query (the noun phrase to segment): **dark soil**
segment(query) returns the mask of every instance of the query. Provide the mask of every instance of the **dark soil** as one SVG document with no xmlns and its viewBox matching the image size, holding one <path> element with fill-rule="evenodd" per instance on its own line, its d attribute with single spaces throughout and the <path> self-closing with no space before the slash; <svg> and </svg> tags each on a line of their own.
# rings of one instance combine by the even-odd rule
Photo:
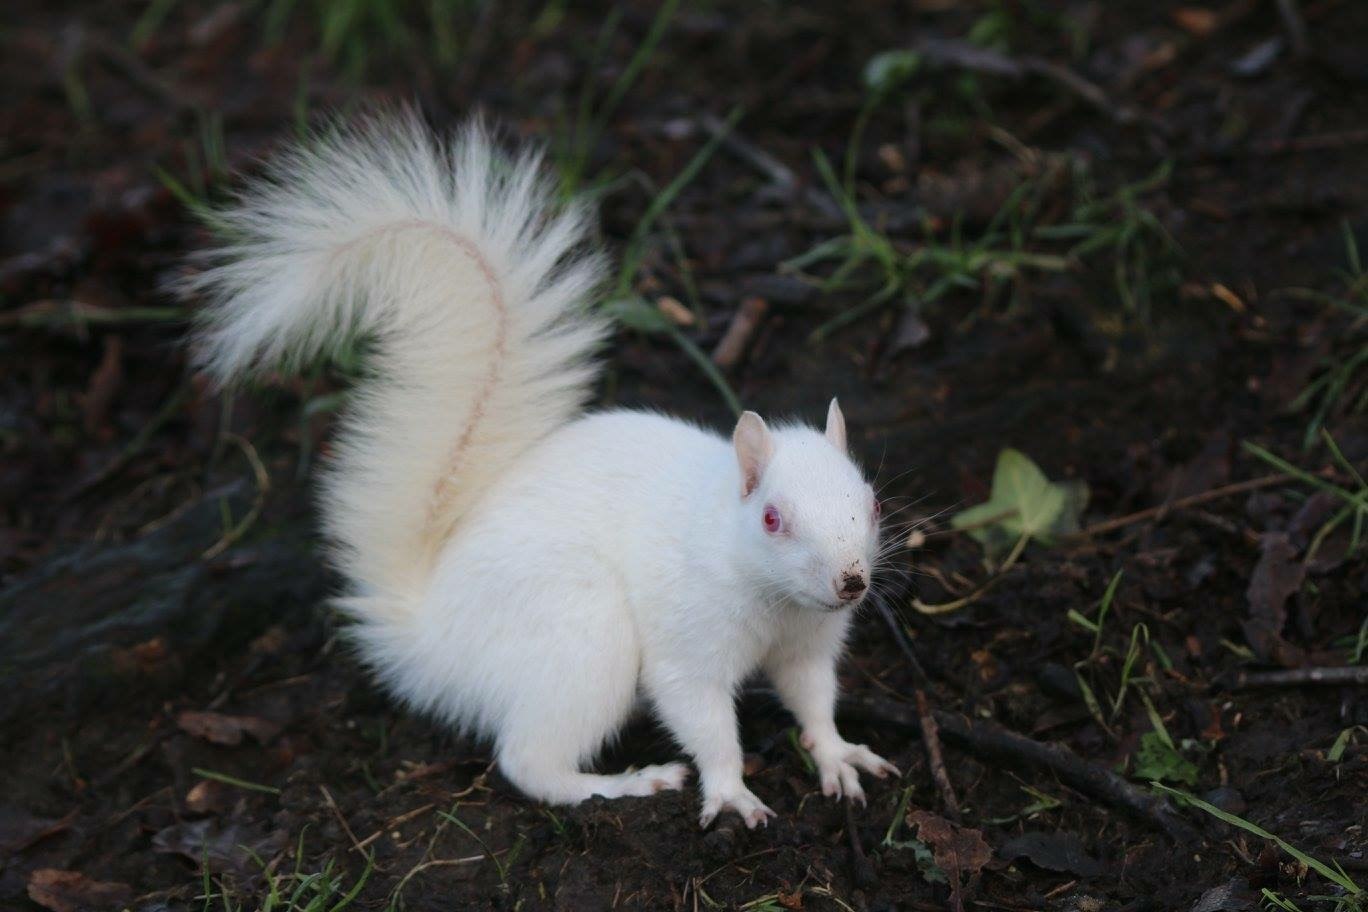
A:
<svg viewBox="0 0 1368 912">
<path fill-rule="evenodd" d="M 326 599 L 336 586 L 319 559 L 307 478 L 326 450 L 340 372 L 325 371 L 224 398 L 188 371 L 182 344 L 187 309 L 167 288 L 207 237 L 156 169 L 195 191 L 219 117 L 230 170 L 248 169 L 311 112 L 411 99 L 440 127 L 480 107 L 516 135 L 546 140 L 561 131 L 587 85 L 602 99 L 651 26 L 652 7 L 628 3 L 598 58 L 592 51 L 611 9 L 594 4 L 455 5 L 453 62 L 434 55 L 425 4 L 397 4 L 410 40 L 389 45 L 382 21 L 351 30 L 333 61 L 319 52 L 328 4 L 295 3 L 278 42 L 265 38 L 271 4 L 177 2 L 139 44 L 129 39 L 146 3 L 68 4 L 12 0 L 0 43 L 0 622 L 0 905 L 7 909 L 260 909 L 273 885 L 299 908 L 331 909 L 364 876 L 351 908 L 468 909 L 1253 909 L 1265 887 L 1308 907 L 1340 889 L 1264 840 L 1188 807 L 1145 816 L 1093 783 L 1128 778 L 1151 808 L 1140 752 L 1156 740 L 1147 700 L 1196 776 L 1181 785 L 1368 883 L 1368 690 L 1361 684 L 1241 688 L 1241 673 L 1349 665 L 1367 612 L 1368 562 L 1343 525 L 1312 546 L 1338 501 L 1292 479 L 1182 507 L 1180 499 L 1275 472 L 1240 445 L 1249 440 L 1350 491 L 1356 483 L 1320 442 L 1302 445 L 1311 413 L 1291 406 L 1328 361 L 1364 350 L 1362 319 L 1333 301 L 1353 300 L 1344 230 L 1368 250 L 1368 6 L 1347 0 L 1304 0 L 1309 54 L 1294 55 L 1277 3 L 1141 4 L 998 2 L 707 4 L 682 9 L 591 152 L 588 173 L 613 178 L 602 201 L 605 242 L 620 251 L 652 199 L 708 140 L 704 117 L 745 116 L 653 233 L 637 290 L 690 302 L 703 317 L 683 334 L 711 352 L 746 297 L 769 304 L 729 382 L 748 407 L 817 420 L 839 394 L 857 450 L 928 537 L 880 585 L 898 624 L 868 610 L 844 667 L 847 731 L 902 767 L 902 782 L 873 782 L 863 808 L 824 800 L 789 734 L 790 720 L 757 688 L 742 699 L 751 786 L 779 815 L 753 833 L 728 818 L 701 832 L 695 791 L 552 810 L 521 798 L 490 767 L 488 750 L 397 709 L 360 671 Z M 905 311 L 885 307 L 815 342 L 811 331 L 863 302 L 879 284 L 824 291 L 779 265 L 848 229 L 811 156 L 820 148 L 840 169 L 865 96 L 861 71 L 878 52 L 974 34 L 1014 60 L 1036 57 L 1086 77 L 1106 103 L 1047 75 L 997 76 L 925 56 L 914 80 L 870 116 L 853 173 L 862 211 L 904 249 L 979 235 L 1019 182 L 1037 178 L 1044 224 L 1064 224 L 1080 190 L 1050 163 L 1086 168 L 1100 198 L 1172 167 L 1137 198 L 1183 253 L 1147 240 L 1139 299 L 1126 303 L 1109 253 L 999 282 L 982 272 L 920 313 L 930 336 L 917 344 Z M 962 597 L 988 577 L 978 544 L 948 531 L 947 514 L 986 499 L 996 456 L 1006 446 L 1026 452 L 1051 476 L 1088 482 L 1087 526 L 1167 503 L 1174 507 L 1100 533 L 1036 545 L 966 608 L 930 617 L 911 606 Z M 670 337 L 623 330 L 613 345 L 601 402 L 655 407 L 726 427 L 725 402 Z M 1349 462 L 1366 471 L 1368 425 L 1353 409 L 1366 381 L 1360 372 L 1325 419 Z M 1075 777 L 963 736 L 996 725 L 1066 749 Z M 920 688 L 936 711 L 962 830 L 932 778 L 913 697 Z M 642 719 L 601 762 L 608 769 L 676 757 L 666 733 Z M 960 847 L 938 859 L 957 884 L 930 881 L 911 838 L 939 841 Z M 1091 618 L 1115 574 L 1123 576 L 1098 637 L 1068 616 Z M 792 184 L 751 160 L 757 149 L 793 173 Z M 1080 676 L 1100 700 L 1100 719 L 1086 706 Z M 211 199 L 234 178 L 208 174 Z"/>
</svg>

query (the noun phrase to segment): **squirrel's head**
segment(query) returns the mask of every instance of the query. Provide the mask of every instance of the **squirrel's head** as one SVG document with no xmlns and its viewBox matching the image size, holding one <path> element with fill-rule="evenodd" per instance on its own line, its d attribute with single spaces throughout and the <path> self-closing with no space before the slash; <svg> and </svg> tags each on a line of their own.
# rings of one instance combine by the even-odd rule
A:
<svg viewBox="0 0 1368 912">
<path fill-rule="evenodd" d="M 805 607 L 832 611 L 859 605 L 868 591 L 878 545 L 880 507 L 873 490 L 848 454 L 845 421 L 836 399 L 831 400 L 824 433 L 803 425 L 770 429 L 755 412 L 744 412 L 735 427 L 733 442 L 741 476 L 743 550 L 766 593 L 780 595 Z"/>
</svg>

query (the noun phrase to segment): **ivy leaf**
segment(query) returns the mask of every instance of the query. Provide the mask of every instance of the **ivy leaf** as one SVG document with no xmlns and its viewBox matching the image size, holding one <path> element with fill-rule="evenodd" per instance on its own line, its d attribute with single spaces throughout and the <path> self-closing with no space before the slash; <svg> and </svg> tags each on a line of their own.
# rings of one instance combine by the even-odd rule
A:
<svg viewBox="0 0 1368 912">
<path fill-rule="evenodd" d="M 863 75 L 866 88 L 879 95 L 886 95 L 909 81 L 916 74 L 922 62 L 920 53 L 910 50 L 891 50 L 876 55 L 867 62 Z"/>
<path fill-rule="evenodd" d="M 1197 784 L 1199 773 L 1197 766 L 1182 755 L 1175 746 L 1157 731 L 1150 731 L 1140 737 L 1139 747 L 1134 756 L 1134 774 L 1137 778 L 1153 781 L 1167 781 L 1193 786 Z"/>
<path fill-rule="evenodd" d="M 952 527 L 959 529 L 968 529 L 971 536 L 982 545 L 990 557 L 997 557 L 1010 550 L 1024 537 L 1050 545 L 1056 536 L 1078 531 L 1080 515 L 1087 504 L 1088 492 L 1086 484 L 1080 481 L 1051 482 L 1034 462 L 1021 452 L 1008 448 L 1000 452 L 994 474 L 990 499 L 953 516 Z"/>
</svg>

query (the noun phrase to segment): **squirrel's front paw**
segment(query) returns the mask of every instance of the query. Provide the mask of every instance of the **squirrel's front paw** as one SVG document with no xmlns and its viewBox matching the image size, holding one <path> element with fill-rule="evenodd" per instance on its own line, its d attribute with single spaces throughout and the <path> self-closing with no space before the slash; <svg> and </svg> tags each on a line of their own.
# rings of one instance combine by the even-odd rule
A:
<svg viewBox="0 0 1368 912">
<path fill-rule="evenodd" d="M 730 810 L 739 814 L 749 829 L 753 829 L 757 826 L 766 825 L 769 817 L 775 816 L 774 812 L 769 808 L 741 783 L 737 782 L 735 786 L 724 790 L 705 790 L 702 812 L 700 816 L 700 827 L 707 828 L 722 810 Z"/>
<path fill-rule="evenodd" d="M 865 795 L 859 779 L 859 770 L 863 770 L 878 778 L 902 775 L 897 767 L 870 751 L 866 746 L 854 744 L 839 739 L 826 743 L 818 744 L 811 737 L 805 735 L 799 740 L 803 747 L 809 751 L 817 767 L 823 794 L 829 797 L 845 797 L 864 805 Z"/>
</svg>

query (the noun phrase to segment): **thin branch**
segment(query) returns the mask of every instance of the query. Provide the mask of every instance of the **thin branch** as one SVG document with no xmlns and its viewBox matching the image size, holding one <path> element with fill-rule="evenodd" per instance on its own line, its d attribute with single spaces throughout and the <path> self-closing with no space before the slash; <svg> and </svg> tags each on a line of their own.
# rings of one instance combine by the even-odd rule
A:
<svg viewBox="0 0 1368 912">
<path fill-rule="evenodd" d="M 1083 759 L 1063 744 L 1039 742 L 986 720 L 971 720 L 957 713 L 935 710 L 933 716 L 942 737 L 979 756 L 1017 764 L 1026 764 L 1050 771 L 1071 787 L 1103 803 L 1124 811 L 1167 833 L 1180 843 L 1196 839 L 1197 832 L 1180 818 L 1164 798 L 1147 793 L 1104 766 Z M 920 731 L 920 721 L 915 711 L 904 704 L 881 698 L 852 696 L 842 700 L 839 708 L 842 713 L 862 720 L 894 725 L 913 731 Z"/>
<path fill-rule="evenodd" d="M 1351 686 L 1368 686 L 1368 665 L 1356 666 L 1328 667 L 1311 667 L 1263 672 L 1240 672 L 1233 685 L 1233 689 L 1314 685 Z"/>
<path fill-rule="evenodd" d="M 929 766 L 933 780 L 941 794 L 947 817 L 957 823 L 962 819 L 959 804 L 945 764 L 939 736 L 939 730 L 925 692 L 919 689 L 915 693 L 918 718 L 922 738 L 928 757 Z"/>
<path fill-rule="evenodd" d="M 1278 473 L 1225 485 L 1119 517 L 1093 524 L 1067 537 L 1075 539 L 1081 539 L 1109 532 L 1148 520 L 1160 518 L 1170 512 L 1184 509 L 1234 495 L 1277 485 L 1293 480 L 1293 476 L 1286 473 Z"/>
</svg>

